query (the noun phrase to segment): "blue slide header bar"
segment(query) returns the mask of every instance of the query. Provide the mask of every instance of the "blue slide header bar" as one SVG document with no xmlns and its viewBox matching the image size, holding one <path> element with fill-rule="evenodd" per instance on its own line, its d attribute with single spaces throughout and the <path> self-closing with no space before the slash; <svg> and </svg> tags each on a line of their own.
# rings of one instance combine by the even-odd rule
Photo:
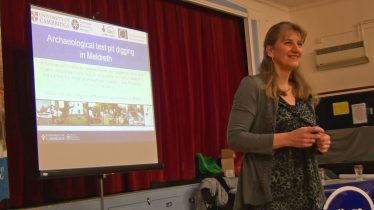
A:
<svg viewBox="0 0 374 210">
<path fill-rule="evenodd" d="M 80 33 L 74 32 L 33 24 L 32 25 L 33 47 L 34 57 L 88 64 L 138 70 L 149 71 L 150 66 L 149 61 L 148 49 L 146 44 L 124 41 Z"/>
</svg>

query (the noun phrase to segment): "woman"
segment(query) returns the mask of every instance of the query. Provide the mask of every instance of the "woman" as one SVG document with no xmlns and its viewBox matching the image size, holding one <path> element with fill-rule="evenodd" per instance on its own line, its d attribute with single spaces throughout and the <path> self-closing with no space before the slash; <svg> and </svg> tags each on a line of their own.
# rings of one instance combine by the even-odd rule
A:
<svg viewBox="0 0 374 210">
<path fill-rule="evenodd" d="M 234 207 L 235 210 L 250 209 L 267 209 L 292 210 L 321 209 L 325 198 L 318 171 L 318 165 L 315 158 L 316 152 L 323 153 L 328 151 L 330 144 L 330 138 L 321 127 L 317 126 L 314 110 L 314 101 L 310 87 L 299 73 L 300 60 L 302 52 L 302 47 L 307 33 L 298 25 L 288 22 L 280 22 L 270 28 L 266 35 L 264 43 L 264 56 L 260 68 L 260 74 L 255 76 L 247 76 L 241 82 L 235 96 L 228 126 L 228 144 L 233 150 L 241 151 L 245 154 L 242 165 Z"/>
</svg>

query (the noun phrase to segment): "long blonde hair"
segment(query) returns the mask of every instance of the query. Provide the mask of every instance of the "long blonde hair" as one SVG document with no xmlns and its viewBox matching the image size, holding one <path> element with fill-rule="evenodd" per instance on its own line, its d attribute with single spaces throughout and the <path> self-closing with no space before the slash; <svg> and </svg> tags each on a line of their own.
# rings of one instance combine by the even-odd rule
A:
<svg viewBox="0 0 374 210">
<path fill-rule="evenodd" d="M 290 22 L 285 21 L 276 24 L 271 27 L 268 31 L 265 38 L 264 43 L 264 56 L 260 66 L 260 74 L 266 85 L 265 88 L 266 95 L 271 98 L 277 98 L 281 92 L 278 87 L 275 80 L 276 74 L 275 67 L 271 57 L 267 54 L 266 49 L 269 46 L 274 46 L 279 38 L 280 39 L 287 31 L 294 31 L 300 34 L 302 42 L 304 43 L 307 34 L 305 30 L 298 25 Z M 293 92 L 295 96 L 303 100 L 306 100 L 311 97 L 314 97 L 312 90 L 310 86 L 299 72 L 299 68 L 297 68 L 292 71 L 290 76 L 289 81 L 293 86 Z"/>
</svg>

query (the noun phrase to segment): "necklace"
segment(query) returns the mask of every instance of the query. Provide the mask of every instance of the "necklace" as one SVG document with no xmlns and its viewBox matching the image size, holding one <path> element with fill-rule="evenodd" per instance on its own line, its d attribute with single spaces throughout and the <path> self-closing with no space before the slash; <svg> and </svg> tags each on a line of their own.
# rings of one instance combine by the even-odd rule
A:
<svg viewBox="0 0 374 210">
<path fill-rule="evenodd" d="M 287 96 L 289 94 L 287 94 L 291 89 L 291 85 L 288 89 L 284 90 L 283 90 L 279 88 L 278 89 L 279 95 L 283 96 Z"/>
</svg>

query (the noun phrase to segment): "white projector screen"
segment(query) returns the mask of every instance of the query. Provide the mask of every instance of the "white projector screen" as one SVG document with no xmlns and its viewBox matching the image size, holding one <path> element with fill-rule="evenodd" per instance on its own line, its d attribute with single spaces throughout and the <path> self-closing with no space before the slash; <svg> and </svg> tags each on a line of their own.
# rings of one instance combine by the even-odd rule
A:
<svg viewBox="0 0 374 210">
<path fill-rule="evenodd" d="M 163 165 L 158 162 L 149 55 L 148 40 L 147 33 L 39 7 L 31 5 L 31 20 L 32 42 L 34 73 L 34 84 L 39 171 L 41 177 L 112 173 L 126 171 L 159 168 Z"/>
</svg>

